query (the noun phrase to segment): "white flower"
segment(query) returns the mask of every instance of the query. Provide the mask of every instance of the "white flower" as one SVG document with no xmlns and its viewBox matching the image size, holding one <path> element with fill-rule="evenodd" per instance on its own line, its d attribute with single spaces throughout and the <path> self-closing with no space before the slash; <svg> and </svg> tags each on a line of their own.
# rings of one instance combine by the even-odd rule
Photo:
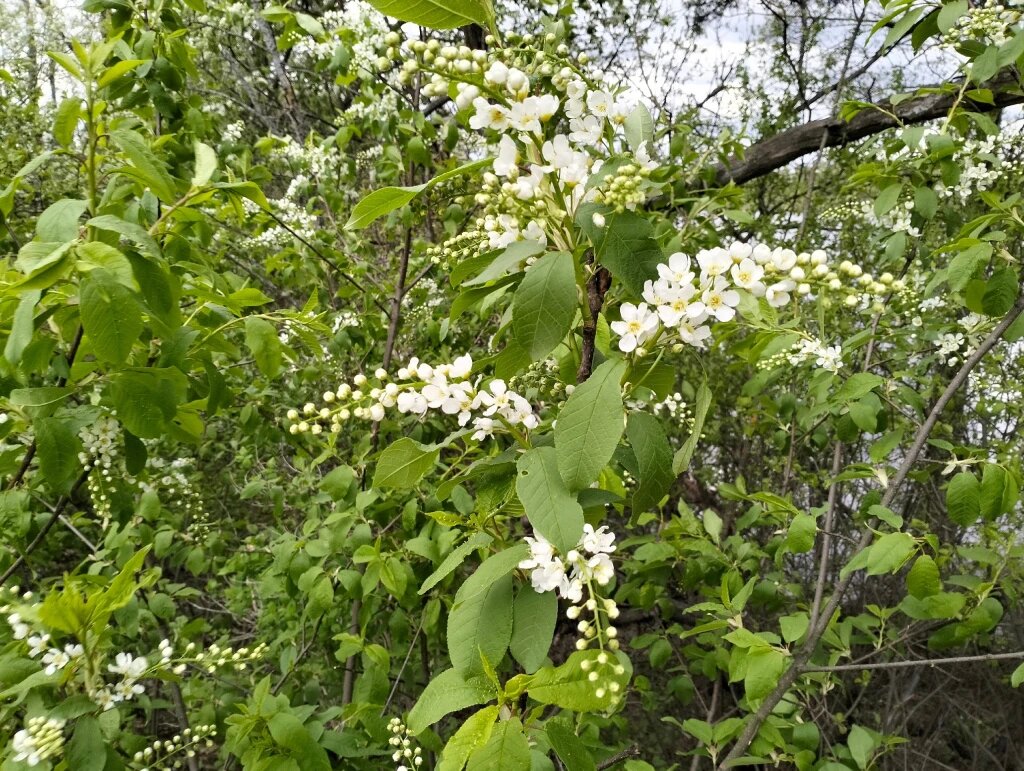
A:
<svg viewBox="0 0 1024 771">
<path fill-rule="evenodd" d="M 485 81 L 494 85 L 502 85 L 507 81 L 509 74 L 509 69 L 502 61 L 493 61 L 484 74 Z"/>
<path fill-rule="evenodd" d="M 524 101 L 513 104 L 509 113 L 509 125 L 514 129 L 520 132 L 530 134 L 541 134 L 541 129 L 539 105 L 534 102 Z"/>
<path fill-rule="evenodd" d="M 500 177 L 507 177 L 513 174 L 517 169 L 517 165 L 519 157 L 519 152 L 515 142 L 507 135 L 503 135 L 499 143 L 498 150 L 498 154 L 493 163 L 494 173 Z"/>
<path fill-rule="evenodd" d="M 118 700 L 108 688 L 102 688 L 92 694 L 91 697 L 92 701 L 104 711 L 108 711 L 114 707 Z"/>
<path fill-rule="evenodd" d="M 664 303 L 658 306 L 657 311 L 662 323 L 668 326 L 677 326 L 684 317 L 696 320 L 705 314 L 705 304 L 701 301 L 691 302 L 696 292 L 696 286 L 688 284 L 668 294 Z"/>
<path fill-rule="evenodd" d="M 605 91 L 598 90 L 589 92 L 586 97 L 586 101 L 587 107 L 592 114 L 599 117 L 608 117 L 612 109 L 614 103 L 614 99 L 611 94 Z"/>
<path fill-rule="evenodd" d="M 593 556 L 586 563 L 589 573 L 598 584 L 605 585 L 611 581 L 614 576 L 614 567 L 609 557 L 604 552 Z"/>
<path fill-rule="evenodd" d="M 498 131 L 505 131 L 509 126 L 509 111 L 501 105 L 492 103 L 483 97 L 477 97 L 472 102 L 475 112 L 470 118 L 469 123 L 474 130 L 491 129 Z"/>
<path fill-rule="evenodd" d="M 603 526 L 596 530 L 589 524 L 585 524 L 583 528 L 583 534 L 580 545 L 586 551 L 592 554 L 614 552 L 616 548 L 614 543 L 615 539 L 614 533 L 609 532 L 607 527 Z"/>
<path fill-rule="evenodd" d="M 529 107 L 541 122 L 547 122 L 556 114 L 560 107 L 560 101 L 554 94 L 543 94 L 545 95 L 527 97 L 523 103 Z"/>
<path fill-rule="evenodd" d="M 788 272 L 796 265 L 797 259 L 797 255 L 793 250 L 780 248 L 775 250 L 771 256 L 772 265 L 780 272 Z"/>
<path fill-rule="evenodd" d="M 583 584 L 579 578 L 571 578 L 565 575 L 559 588 L 560 596 L 572 603 L 578 603 L 582 600 Z"/>
<path fill-rule="evenodd" d="M 786 279 L 775 283 L 767 287 L 764 295 L 769 304 L 774 307 L 781 307 L 786 305 L 791 301 L 791 297 L 790 293 L 795 289 L 795 282 L 789 279 Z"/>
<path fill-rule="evenodd" d="M 726 322 L 732 320 L 736 314 L 735 308 L 740 300 L 739 292 L 728 288 L 729 284 L 724 276 L 717 276 L 712 284 L 703 294 L 701 298 L 708 313 L 721 321 Z"/>
<path fill-rule="evenodd" d="M 681 284 L 692 284 L 695 278 L 694 272 L 691 267 L 691 260 L 689 256 L 680 252 L 676 252 L 669 257 L 667 263 L 662 263 L 658 264 L 657 268 L 659 276 L 664 280 Z"/>
<path fill-rule="evenodd" d="M 43 634 L 30 636 L 27 641 L 30 647 L 29 653 L 30 657 L 34 657 L 44 652 L 47 648 L 50 638 L 50 634 Z"/>
<path fill-rule="evenodd" d="M 697 254 L 697 261 L 701 268 L 703 275 L 707 277 L 719 276 L 727 272 L 733 264 L 732 256 L 725 250 L 720 248 L 703 250 Z"/>
<path fill-rule="evenodd" d="M 580 145 L 594 145 L 601 141 L 602 135 L 602 125 L 599 119 L 591 115 L 571 119 L 569 125 L 570 130 L 569 139 Z"/>
<path fill-rule="evenodd" d="M 108 671 L 115 674 L 120 674 L 127 679 L 137 679 L 143 675 L 147 670 L 149 666 L 147 660 L 143 657 L 133 657 L 130 653 L 124 652 L 116 653 L 114 664 L 108 665 Z"/>
<path fill-rule="evenodd" d="M 621 320 L 612 322 L 610 326 L 612 331 L 621 336 L 618 345 L 620 350 L 627 353 L 631 352 L 652 336 L 658 326 L 658 316 L 649 310 L 646 303 L 642 303 L 638 306 L 631 303 L 623 303 L 620 309 Z"/>
<path fill-rule="evenodd" d="M 46 675 L 50 676 L 61 670 L 70 663 L 72 658 L 66 650 L 62 650 L 55 648 L 51 648 L 42 656 L 42 662 L 45 666 L 44 671 Z"/>
<path fill-rule="evenodd" d="M 756 296 L 763 296 L 765 288 L 761 281 L 765 272 L 764 268 L 748 257 L 742 258 L 740 262 L 732 267 L 731 272 L 732 279 L 736 285 L 749 291 Z"/>
<path fill-rule="evenodd" d="M 409 413 L 421 416 L 425 414 L 428 408 L 428 404 L 427 400 L 423 395 L 416 391 L 403 391 L 397 398 L 397 407 L 401 413 Z"/>
<path fill-rule="evenodd" d="M 20 614 L 14 613 L 7 616 L 7 621 L 11 628 L 14 639 L 25 639 L 30 633 L 30 627 L 26 624 L 22 622 Z"/>
<path fill-rule="evenodd" d="M 682 341 L 697 348 L 703 348 L 706 340 L 711 336 L 711 329 L 707 326 L 698 326 L 703 320 L 693 322 L 683 319 L 677 328 L 678 333 Z"/>
<path fill-rule="evenodd" d="M 493 419 L 486 417 L 478 417 L 473 420 L 473 425 L 476 430 L 472 435 L 472 439 L 476 441 L 481 441 L 492 436 L 497 423 Z"/>
<path fill-rule="evenodd" d="M 42 762 L 42 758 L 36 746 L 35 741 L 29 731 L 23 729 L 16 732 L 13 738 L 11 747 L 15 754 L 13 758 L 15 762 L 25 761 L 29 766 L 35 766 Z"/>
</svg>

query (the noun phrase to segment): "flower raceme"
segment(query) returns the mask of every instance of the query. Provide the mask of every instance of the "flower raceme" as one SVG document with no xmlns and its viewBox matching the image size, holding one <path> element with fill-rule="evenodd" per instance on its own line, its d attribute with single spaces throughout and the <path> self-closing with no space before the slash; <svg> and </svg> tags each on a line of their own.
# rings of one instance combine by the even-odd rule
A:
<svg viewBox="0 0 1024 771">
<path fill-rule="evenodd" d="M 585 608 L 593 614 L 593 621 L 579 620 L 578 629 L 583 636 L 577 641 L 577 648 L 582 651 L 595 639 L 601 648 L 618 649 L 617 630 L 609 622 L 620 614 L 614 600 L 598 598 L 595 586 L 607 586 L 614 577 L 614 568 L 609 555 L 616 550 L 615 535 L 604 526 L 595 530 L 590 524 L 585 524 L 580 542 L 564 555 L 559 555 L 554 546 L 539 533 L 524 538 L 530 548 L 530 556 L 519 563 L 518 568 L 529 572 L 533 589 L 539 593 L 555 591 L 563 598 L 573 603 L 567 610 L 567 616 L 576 621 Z"/>
<path fill-rule="evenodd" d="M 845 292 L 845 306 L 869 305 L 877 312 L 880 298 L 891 291 L 903 290 L 903 283 L 887 273 L 877 280 L 845 260 L 836 271 L 829 266 L 826 253 L 821 250 L 798 254 L 794 250 L 735 242 L 727 249 L 721 247 L 699 251 L 694 259 L 683 253 L 675 253 L 657 267 L 658 278 L 645 283 L 641 304 L 623 303 L 619 310 L 620 318 L 609 325 L 618 338 L 618 347 L 623 353 L 641 355 L 646 353 L 645 345 L 668 334 L 674 335 L 680 343 L 703 349 L 711 336 L 711 323 L 732 321 L 737 317 L 743 291 L 755 298 L 763 298 L 772 308 L 783 308 L 797 298 L 810 296 L 815 286 L 826 295 L 824 299 L 830 304 L 835 293 Z M 801 361 L 814 360 L 819 367 L 838 372 L 842 364 L 841 349 L 816 341 L 794 354 Z"/>
<path fill-rule="evenodd" d="M 432 410 L 456 416 L 459 426 L 472 425 L 474 441 L 482 441 L 501 431 L 536 428 L 540 422 L 528 400 L 509 388 L 505 381 L 496 378 L 485 383 L 480 378 L 472 379 L 472 357 L 467 354 L 456 358 L 451 364 L 431 365 L 414 357 L 396 373 L 393 381 L 385 370 L 379 369 L 374 373 L 375 385 L 363 374 L 355 376 L 352 384 L 344 383 L 336 390 L 323 393 L 324 406 L 319 408 L 308 402 L 301 411 L 293 409 L 288 412 L 291 433 L 322 433 L 325 427 L 337 434 L 344 422 L 352 418 L 381 421 L 389 409 L 423 418 Z"/>
</svg>

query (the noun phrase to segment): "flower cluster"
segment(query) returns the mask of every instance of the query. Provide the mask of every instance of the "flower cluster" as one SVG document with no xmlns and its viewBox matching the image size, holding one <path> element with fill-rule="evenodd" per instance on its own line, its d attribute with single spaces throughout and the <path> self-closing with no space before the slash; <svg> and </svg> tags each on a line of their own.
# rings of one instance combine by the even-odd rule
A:
<svg viewBox="0 0 1024 771">
<path fill-rule="evenodd" d="M 1013 30 L 1021 21 L 1021 13 L 1018 9 L 988 0 L 983 7 L 967 9 L 946 32 L 942 39 L 943 45 L 952 48 L 969 41 L 979 41 L 998 46 L 1002 45 L 1012 36 Z M 1012 2 L 1008 5 L 1017 5 Z"/>
<path fill-rule="evenodd" d="M 133 762 L 140 764 L 140 771 L 155 771 L 162 768 L 180 768 L 180 757 L 191 758 L 195 757 L 197 748 L 203 744 L 208 748 L 213 746 L 213 738 L 217 733 L 216 726 L 211 724 L 201 724 L 191 728 L 185 728 L 182 732 L 166 740 L 157 740 L 143 749 L 134 753 Z"/>
<path fill-rule="evenodd" d="M 518 564 L 519 568 L 530 572 L 531 584 L 538 593 L 557 591 L 559 595 L 573 603 L 567 610 L 567 618 L 578 620 L 584 609 L 592 614 L 592 621 L 580 619 L 576 627 L 582 636 L 577 642 L 577 649 L 584 650 L 595 639 L 602 649 L 607 647 L 614 650 L 619 647 L 616 628 L 609 623 L 620 614 L 614 600 L 599 598 L 594 585 L 605 586 L 614 578 L 614 568 L 609 555 L 615 551 L 615 536 L 603 526 L 595 530 L 591 525 L 585 523 L 583 535 L 577 546 L 564 555 L 559 555 L 555 547 L 538 533 L 525 539 L 530 548 L 530 556 Z M 585 588 L 588 598 L 583 600 Z"/>
<path fill-rule="evenodd" d="M 116 479 L 123 479 L 126 475 L 120 451 L 120 425 L 116 419 L 105 414 L 80 430 L 79 435 L 83 448 L 78 457 L 84 470 L 91 472 L 86 480 L 94 510 L 105 526 L 111 515 L 111 493 Z"/>
<path fill-rule="evenodd" d="M 25 728 L 16 732 L 12 741 L 13 761 L 18 762 L 24 762 L 29 766 L 36 766 L 48 759 L 59 755 L 63 749 L 65 720 L 35 716 L 26 721 Z"/>
<path fill-rule="evenodd" d="M 758 366 L 763 369 L 773 369 L 784 364 L 796 366 L 809 362 L 813 362 L 814 366 L 837 374 L 841 369 L 843 364 L 841 347 L 837 345 L 829 346 L 824 343 L 818 338 L 809 336 L 796 342 L 792 347 L 759 361 Z"/>
<path fill-rule="evenodd" d="M 184 514 L 186 533 L 193 541 L 200 541 L 208 535 L 210 528 L 210 515 L 200 494 L 186 472 L 190 468 L 191 462 L 189 458 L 177 458 L 169 463 L 159 456 L 154 456 L 150 462 L 150 481 L 142 483 L 142 489 L 160 492 L 163 501 L 171 503 Z"/>
<path fill-rule="evenodd" d="M 858 265 L 846 260 L 833 270 L 823 250 L 797 254 L 792 250 L 736 242 L 729 247 L 703 250 L 696 255 L 696 263 L 685 253 L 675 253 L 658 266 L 659 279 L 646 281 L 642 304 L 624 303 L 620 307 L 620 319 L 609 326 L 619 336 L 618 347 L 622 352 L 645 356 L 649 347 L 667 333 L 675 335 L 677 351 L 685 344 L 702 349 L 711 336 L 710 323 L 731 321 L 736 318 L 743 293 L 762 299 L 774 308 L 784 307 L 800 297 L 811 297 L 812 288 L 820 291 L 826 308 L 838 301 L 850 308 L 869 308 L 875 313 L 885 309 L 884 298 L 907 289 L 904 281 L 887 272 L 876 278 Z M 832 362 L 831 353 L 824 358 Z"/>
<path fill-rule="evenodd" d="M 352 384 L 342 383 L 336 391 L 323 393 L 324 406 L 319 408 L 311 402 L 304 405 L 302 412 L 294 408 L 287 413 L 292 434 L 306 433 L 321 434 L 327 426 L 331 432 L 339 433 L 344 422 L 353 417 L 377 421 L 384 419 L 387 409 L 396 408 L 400 413 L 425 417 L 430 410 L 438 410 L 447 415 L 456 415 L 460 426 L 472 425 L 474 440 L 481 441 L 503 430 L 511 432 L 536 428 L 540 421 L 527 400 L 509 388 L 503 380 L 495 379 L 483 385 L 480 378 L 471 381 L 472 358 L 467 354 L 455 359 L 453 363 L 434 366 L 414 358 L 397 372 L 396 380 L 392 381 L 385 370 L 379 368 L 374 374 L 375 384 L 363 374 L 356 375 Z"/>
<path fill-rule="evenodd" d="M 391 719 L 388 724 L 388 729 L 392 735 L 389 739 L 389 744 L 393 749 L 392 760 L 399 764 L 395 771 L 413 771 L 409 768 L 419 768 L 423 762 L 422 751 L 420 747 L 414 746 L 406 725 L 397 717 Z"/>
</svg>

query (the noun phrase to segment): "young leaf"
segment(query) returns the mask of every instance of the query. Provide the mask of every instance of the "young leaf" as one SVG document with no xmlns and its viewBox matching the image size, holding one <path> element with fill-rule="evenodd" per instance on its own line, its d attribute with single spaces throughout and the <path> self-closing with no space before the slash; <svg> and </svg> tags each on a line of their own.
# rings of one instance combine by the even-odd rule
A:
<svg viewBox="0 0 1024 771">
<path fill-rule="evenodd" d="M 894 572 L 907 560 L 916 547 L 916 543 L 910 534 L 903 532 L 896 532 L 886 534 L 877 540 L 868 550 L 867 565 L 867 574 L 872 575 Z"/>
<path fill-rule="evenodd" d="M 955 475 L 948 484 L 946 490 L 946 500 L 947 510 L 951 519 L 956 523 L 962 526 L 968 526 L 977 521 L 981 513 L 981 504 L 980 485 L 977 478 L 972 472 L 962 471 Z"/>
<path fill-rule="evenodd" d="M 434 29 L 452 29 L 472 24 L 476 24 L 486 29 L 490 26 L 494 14 L 491 4 L 486 0 L 369 0 L 371 5 L 383 14 L 411 23 Z"/>
<path fill-rule="evenodd" d="M 567 401 L 558 417 L 554 433 L 559 472 L 571 491 L 576 491 L 588 486 L 608 463 L 624 431 L 624 417 L 620 382 L 625 369 L 625 363 L 620 360 L 608 360 L 595 369 L 590 378 L 577 388 Z"/>
<path fill-rule="evenodd" d="M 423 583 L 418 592 L 422 595 L 431 589 L 460 566 L 467 556 L 474 550 L 488 545 L 494 538 L 488 534 L 484 533 L 475 533 L 465 542 L 448 554 L 441 564 Z"/>
<path fill-rule="evenodd" d="M 467 771 L 493 771 L 497 769 L 504 771 L 530 771 L 531 767 L 530 747 L 520 720 L 514 717 L 497 724 L 487 743 L 472 754 L 467 762 Z"/>
<path fill-rule="evenodd" d="M 639 214 L 628 211 L 618 213 L 594 204 L 585 204 L 580 206 L 576 216 L 576 221 L 594 246 L 596 261 L 605 267 L 629 289 L 638 296 L 642 293 L 645 281 L 657 278 L 657 265 L 664 261 L 664 255 L 654 236 L 654 228 L 648 220 Z M 594 214 L 599 212 L 605 217 L 603 227 L 594 224 Z"/>
<path fill-rule="evenodd" d="M 697 391 L 694 414 L 693 425 L 690 435 L 674 457 L 672 471 L 677 476 L 687 470 L 703 429 L 704 423 L 711 405 L 712 395 L 706 380 L 701 383 Z"/>
<path fill-rule="evenodd" d="M 933 558 L 927 555 L 921 555 L 915 562 L 907 576 L 907 582 L 908 590 L 912 596 L 920 599 L 937 594 L 943 589 L 938 568 Z"/>
<path fill-rule="evenodd" d="M 500 709 L 496 704 L 478 711 L 467 719 L 445 746 L 437 767 L 437 771 L 462 771 L 470 755 L 478 748 L 486 744 L 490 738 Z"/>
</svg>

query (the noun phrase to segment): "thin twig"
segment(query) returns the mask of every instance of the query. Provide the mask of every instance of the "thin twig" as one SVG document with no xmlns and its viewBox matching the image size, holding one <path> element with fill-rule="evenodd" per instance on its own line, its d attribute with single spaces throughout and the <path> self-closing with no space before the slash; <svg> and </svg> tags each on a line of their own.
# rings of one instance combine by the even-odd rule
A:
<svg viewBox="0 0 1024 771">
<path fill-rule="evenodd" d="M 1024 651 L 1014 652 L 928 659 L 867 663 L 856 663 L 827 666 L 812 666 L 804 668 L 804 672 L 830 672 L 871 670 L 905 668 L 924 666 L 935 666 L 974 662 L 1002 660 L 1024 659 Z"/>
</svg>

